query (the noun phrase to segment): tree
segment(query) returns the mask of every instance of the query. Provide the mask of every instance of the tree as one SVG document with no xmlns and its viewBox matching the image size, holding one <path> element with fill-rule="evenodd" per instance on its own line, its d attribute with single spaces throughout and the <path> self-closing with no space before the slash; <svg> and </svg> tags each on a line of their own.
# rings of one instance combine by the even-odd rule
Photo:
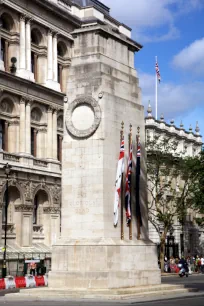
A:
<svg viewBox="0 0 204 306">
<path fill-rule="evenodd" d="M 160 259 L 161 269 L 163 272 L 164 268 L 165 242 L 168 234 L 171 230 L 172 226 L 177 219 L 182 224 L 183 224 L 189 208 L 193 208 L 192 193 L 195 180 L 197 180 L 197 172 L 195 171 L 195 167 L 191 168 L 192 164 L 197 165 L 197 158 L 184 158 L 184 152 L 179 152 L 178 142 L 167 137 L 157 136 L 152 140 L 148 139 L 146 144 L 147 154 L 147 165 L 148 187 L 148 195 L 149 219 L 156 230 L 160 238 Z"/>
</svg>

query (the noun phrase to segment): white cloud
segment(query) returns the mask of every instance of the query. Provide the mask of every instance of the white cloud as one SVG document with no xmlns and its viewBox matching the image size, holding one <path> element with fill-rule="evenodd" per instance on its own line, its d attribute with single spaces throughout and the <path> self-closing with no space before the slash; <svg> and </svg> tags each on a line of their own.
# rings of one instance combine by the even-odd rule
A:
<svg viewBox="0 0 204 306">
<path fill-rule="evenodd" d="M 197 107 L 203 105 L 204 107 L 204 103 L 203 92 L 204 82 L 199 82 L 179 84 L 161 82 L 158 86 L 158 116 L 160 116 L 163 112 L 165 119 L 170 119 L 180 117 L 185 115 L 193 110 Z M 139 73 L 140 85 L 142 89 L 142 101 L 145 107 L 145 112 L 147 109 L 148 102 L 150 99 L 153 110 L 153 113 L 155 113 L 155 76 L 150 74 L 143 73 Z"/>
<path fill-rule="evenodd" d="M 203 53 L 204 47 L 204 38 L 202 38 L 202 39 L 194 41 L 193 43 L 186 47 L 182 50 L 176 55 L 174 57 L 172 63 L 174 67 L 182 69 L 190 72 L 196 74 L 203 74 L 204 72 L 204 51 Z"/>
<path fill-rule="evenodd" d="M 202 0 L 99 0 L 111 8 L 111 15 L 116 18 L 120 21 L 130 26 L 134 29 L 134 36 L 138 39 L 142 38 L 142 42 L 147 41 L 157 41 L 173 39 L 178 38 L 179 34 L 179 30 L 175 27 L 175 19 L 182 14 L 187 14 L 202 7 L 204 4 Z M 166 29 L 166 32 L 159 36 L 149 32 L 157 29 L 157 33 L 159 27 L 161 30 Z"/>
</svg>

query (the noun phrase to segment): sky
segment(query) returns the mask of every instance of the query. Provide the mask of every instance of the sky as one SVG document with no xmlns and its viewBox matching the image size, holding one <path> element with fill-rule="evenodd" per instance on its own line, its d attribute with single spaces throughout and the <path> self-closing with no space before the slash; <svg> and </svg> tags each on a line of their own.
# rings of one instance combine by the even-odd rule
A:
<svg viewBox="0 0 204 306">
<path fill-rule="evenodd" d="M 135 55 L 135 66 L 138 73 L 139 80 L 142 91 L 142 102 L 146 110 L 149 99 L 155 115 L 155 58 L 157 55 L 161 78 L 161 82 L 158 86 L 158 118 L 162 113 L 167 123 L 173 118 L 178 127 L 183 120 L 185 129 L 189 130 L 190 124 L 195 129 L 197 120 L 200 128 L 200 133 L 204 136 L 204 23 L 203 19 L 204 13 L 204 0 L 100 0 L 105 4 L 111 8 L 111 16 L 132 28 L 132 38 L 144 46 L 142 50 Z"/>
</svg>

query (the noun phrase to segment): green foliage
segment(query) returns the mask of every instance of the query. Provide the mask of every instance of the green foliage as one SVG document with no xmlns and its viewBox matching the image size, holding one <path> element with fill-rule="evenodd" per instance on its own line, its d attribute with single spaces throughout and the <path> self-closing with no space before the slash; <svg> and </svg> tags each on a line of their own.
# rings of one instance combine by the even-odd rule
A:
<svg viewBox="0 0 204 306">
<path fill-rule="evenodd" d="M 166 137 L 157 136 L 152 140 L 148 139 L 146 144 L 147 154 L 147 172 L 148 176 L 149 206 L 149 219 L 161 237 L 167 234 L 176 219 L 182 224 L 184 224 L 187 213 L 189 209 L 204 210 L 203 204 L 204 196 L 203 190 L 204 186 L 204 176 L 203 178 L 204 169 L 201 171 L 201 161 L 204 157 L 202 152 L 202 159 L 200 156 L 191 158 L 184 156 L 185 152 L 179 152 L 178 143 L 170 138 Z M 202 167 L 204 167 L 203 162 Z"/>
</svg>

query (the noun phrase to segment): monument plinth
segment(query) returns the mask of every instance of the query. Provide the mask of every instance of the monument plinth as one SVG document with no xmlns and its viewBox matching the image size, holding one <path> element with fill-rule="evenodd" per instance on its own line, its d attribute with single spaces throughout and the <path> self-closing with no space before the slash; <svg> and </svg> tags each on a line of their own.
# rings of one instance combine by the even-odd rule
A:
<svg viewBox="0 0 204 306">
<path fill-rule="evenodd" d="M 107 26 L 98 25 L 76 30 L 73 34 L 74 39 L 73 54 L 68 80 L 68 101 L 64 109 L 65 123 L 63 145 L 62 182 L 62 212 L 61 239 L 53 246 L 52 259 L 52 270 L 49 275 L 49 288 L 84 289 L 100 289 L 123 288 L 145 285 L 160 284 L 161 279 L 157 261 L 157 248 L 148 238 L 148 224 L 145 155 L 144 146 L 145 138 L 144 115 L 137 75 L 134 66 L 134 52 L 139 50 L 141 46 L 119 33 L 115 33 Z M 124 214 L 124 240 L 120 240 L 120 221 L 117 227 L 113 227 L 113 211 L 116 171 L 120 145 L 120 130 L 122 121 L 125 122 L 124 134 L 125 140 L 126 160 L 128 152 L 128 136 L 130 123 L 132 124 L 133 138 L 133 169 L 135 169 L 136 153 L 136 141 L 135 136 L 139 125 L 141 134 L 141 166 L 140 199 L 143 224 L 141 231 L 141 240 L 137 240 L 137 230 L 135 206 L 135 173 L 133 173 L 132 186 L 132 209 L 133 219 L 132 228 L 133 238 L 129 241 L 129 233 L 125 223 L 125 210 Z"/>
</svg>

